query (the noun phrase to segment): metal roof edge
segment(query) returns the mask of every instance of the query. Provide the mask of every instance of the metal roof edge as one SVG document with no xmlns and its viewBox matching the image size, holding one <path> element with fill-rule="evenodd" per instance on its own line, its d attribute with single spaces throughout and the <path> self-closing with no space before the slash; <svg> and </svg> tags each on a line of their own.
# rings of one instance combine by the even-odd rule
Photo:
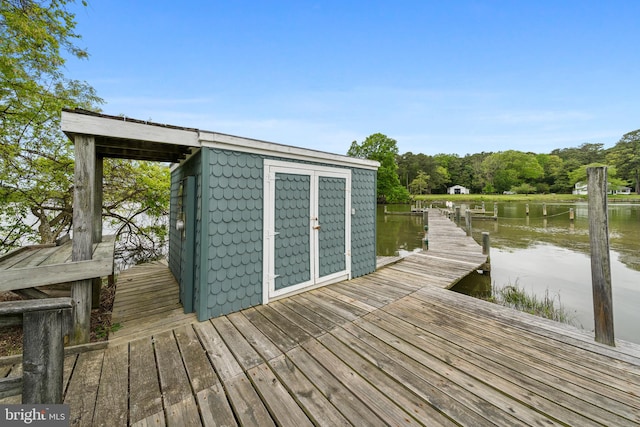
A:
<svg viewBox="0 0 640 427">
<path fill-rule="evenodd" d="M 357 158 L 311 149 L 281 144 L 249 138 L 215 132 L 205 131 L 200 131 L 200 136 L 199 140 L 203 147 L 217 148 L 244 152 L 260 154 L 292 159 L 327 163 L 365 169 L 377 170 L 380 166 L 379 162 L 371 160 Z"/>
</svg>

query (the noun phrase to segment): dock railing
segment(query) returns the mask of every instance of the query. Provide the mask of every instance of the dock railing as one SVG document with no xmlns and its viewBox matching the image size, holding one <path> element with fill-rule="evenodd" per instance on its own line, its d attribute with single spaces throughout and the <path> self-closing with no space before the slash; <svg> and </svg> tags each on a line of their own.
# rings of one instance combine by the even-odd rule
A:
<svg viewBox="0 0 640 427">
<path fill-rule="evenodd" d="M 63 399 L 64 336 L 72 329 L 72 320 L 73 300 L 69 298 L 49 298 L 44 299 L 4 302 L 0 303 L 0 326 L 10 326 L 23 324 L 23 376 L 0 379 L 0 398 L 22 394 L 22 403 L 29 404 L 61 404 Z"/>
</svg>

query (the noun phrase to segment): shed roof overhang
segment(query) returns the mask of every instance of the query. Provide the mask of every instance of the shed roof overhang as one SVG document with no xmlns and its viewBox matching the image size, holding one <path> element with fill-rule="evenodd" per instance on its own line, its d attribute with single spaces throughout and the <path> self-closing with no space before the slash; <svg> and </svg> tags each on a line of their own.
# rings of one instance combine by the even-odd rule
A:
<svg viewBox="0 0 640 427">
<path fill-rule="evenodd" d="M 366 159 L 361 159 L 304 148 L 285 145 L 248 138 L 190 128 L 155 123 L 118 116 L 112 116 L 80 109 L 70 110 L 64 109 L 62 113 L 62 129 L 71 139 L 75 135 L 94 135 L 97 156 L 178 163 L 198 148 L 208 147 L 261 154 L 293 159 L 327 163 L 358 168 L 378 170 L 379 162 Z"/>
</svg>

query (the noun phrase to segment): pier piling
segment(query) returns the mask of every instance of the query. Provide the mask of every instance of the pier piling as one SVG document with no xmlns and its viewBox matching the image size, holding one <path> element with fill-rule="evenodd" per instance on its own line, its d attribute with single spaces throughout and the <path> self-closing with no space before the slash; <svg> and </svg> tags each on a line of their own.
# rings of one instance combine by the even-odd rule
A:
<svg viewBox="0 0 640 427">
<path fill-rule="evenodd" d="M 595 341 L 615 347 L 612 299 L 611 276 L 608 223 L 607 200 L 607 166 L 587 168 L 588 186 L 588 207 L 589 231 L 591 250 L 591 260 L 592 282 L 594 313 Z"/>
</svg>

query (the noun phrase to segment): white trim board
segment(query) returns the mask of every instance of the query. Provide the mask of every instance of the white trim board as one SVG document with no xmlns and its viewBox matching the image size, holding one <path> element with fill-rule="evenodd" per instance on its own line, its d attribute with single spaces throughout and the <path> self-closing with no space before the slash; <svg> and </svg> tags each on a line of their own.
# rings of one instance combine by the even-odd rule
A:
<svg viewBox="0 0 640 427">
<path fill-rule="evenodd" d="M 138 121 L 128 121 L 124 118 L 118 118 L 80 113 L 69 111 L 62 111 L 61 118 L 61 128 L 65 133 L 90 135 L 123 140 L 123 145 L 131 141 L 140 141 L 162 143 L 198 148 L 207 147 L 272 156 L 294 160 L 315 162 L 339 166 L 373 170 L 377 170 L 380 165 L 377 161 L 362 159 L 305 148 L 286 145 L 243 137 L 214 132 L 142 123 Z"/>
</svg>

